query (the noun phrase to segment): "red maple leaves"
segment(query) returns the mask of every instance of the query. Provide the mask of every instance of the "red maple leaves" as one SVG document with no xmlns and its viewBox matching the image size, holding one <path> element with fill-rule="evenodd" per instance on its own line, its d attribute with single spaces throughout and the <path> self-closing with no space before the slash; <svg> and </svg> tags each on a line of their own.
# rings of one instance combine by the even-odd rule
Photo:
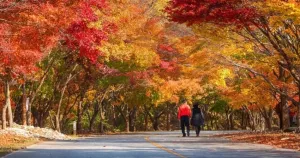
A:
<svg viewBox="0 0 300 158">
<path fill-rule="evenodd" d="M 102 40 L 106 40 L 108 35 L 104 32 L 100 30 L 94 28 L 90 28 L 86 25 L 89 25 L 84 21 L 77 21 L 79 22 L 75 22 L 67 29 L 66 42 L 68 47 L 73 50 L 77 50 L 78 48 L 79 54 L 80 56 L 85 57 L 94 63 L 96 62 L 98 58 L 101 53 L 97 48 L 97 47 L 101 42 Z"/>
<path fill-rule="evenodd" d="M 0 68 L 0 72 L 1 76 L 8 76 L 14 78 L 22 74 L 27 74 L 33 72 L 37 69 L 35 65 L 35 61 L 37 61 L 42 58 L 42 54 L 41 54 L 35 49 L 25 49 L 23 48 L 27 46 L 23 44 L 17 45 L 15 40 L 16 39 L 11 37 L 11 30 L 7 24 L 0 24 L 0 36 L 1 34 L 0 43 L 0 61 L 1 65 Z"/>
<path fill-rule="evenodd" d="M 4 76 L 10 78 L 14 78 L 21 75 L 25 75 L 33 72 L 37 70 L 36 63 L 56 45 L 60 35 L 60 30 L 64 30 L 70 22 L 73 16 L 72 15 L 73 9 L 66 4 L 65 0 L 45 1 L 42 2 L 38 1 L 26 1 L 6 0 L 0 3 L 1 12 L 0 13 L 0 60 L 2 64 L 0 68 L 0 73 Z M 66 14 L 60 14 L 63 9 Z"/>
<path fill-rule="evenodd" d="M 254 17 L 258 17 L 259 15 L 254 7 L 252 7 L 248 4 L 252 1 L 238 0 L 172 0 L 166 9 L 166 11 L 169 15 L 172 21 L 183 23 L 187 22 L 189 24 L 199 23 L 206 22 L 210 22 L 218 24 L 229 24 L 244 25 L 252 21 Z"/>
<path fill-rule="evenodd" d="M 95 0 L 89 0 L 83 2 L 80 6 L 78 20 L 72 23 L 70 27 L 66 30 L 66 34 L 65 39 L 68 47 L 73 50 L 78 50 L 80 57 L 84 57 L 90 60 L 94 65 L 97 61 L 102 52 L 96 47 L 101 46 L 101 41 L 107 40 L 109 34 L 115 30 L 115 25 L 104 21 L 101 29 L 97 28 L 93 28 L 88 26 L 91 22 L 97 22 L 98 18 L 94 11 L 96 9 L 102 9 L 106 7 L 106 4 L 104 0 L 99 1 Z"/>
<path fill-rule="evenodd" d="M 2 64 L 0 72 L 3 75 L 9 75 L 13 72 L 14 76 L 29 73 L 35 70 L 35 64 L 56 45 L 60 38 L 65 39 L 68 47 L 73 50 L 70 52 L 79 52 L 79 56 L 87 58 L 93 63 L 95 63 L 101 54 L 97 47 L 101 45 L 101 41 L 106 40 L 109 33 L 113 32 L 115 28 L 113 24 L 107 23 L 104 22 L 101 29 L 97 28 L 92 28 L 88 26 L 91 22 L 97 21 L 98 17 L 95 13 L 96 9 L 104 9 L 107 5 L 104 0 L 96 0 L 74 1 L 66 0 L 36 1 L 24 1 L 6 0 L 0 4 L 1 13 L 0 14 L 0 41 L 0 60 Z"/>
</svg>

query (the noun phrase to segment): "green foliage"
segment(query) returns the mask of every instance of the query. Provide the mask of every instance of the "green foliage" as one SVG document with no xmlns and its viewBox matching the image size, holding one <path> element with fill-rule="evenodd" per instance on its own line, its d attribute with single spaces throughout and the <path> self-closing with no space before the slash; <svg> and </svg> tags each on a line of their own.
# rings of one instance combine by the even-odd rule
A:
<svg viewBox="0 0 300 158">
<path fill-rule="evenodd" d="M 228 102 L 224 100 L 220 99 L 222 100 L 218 100 L 211 106 L 210 110 L 218 113 L 224 113 L 226 108 L 227 106 L 228 108 Z"/>
</svg>

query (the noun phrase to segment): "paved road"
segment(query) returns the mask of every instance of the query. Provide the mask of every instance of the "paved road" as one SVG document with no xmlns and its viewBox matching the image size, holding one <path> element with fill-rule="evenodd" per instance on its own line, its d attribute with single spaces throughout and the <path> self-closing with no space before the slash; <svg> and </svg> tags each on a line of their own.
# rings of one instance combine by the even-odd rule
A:
<svg viewBox="0 0 300 158">
<path fill-rule="evenodd" d="M 128 135 L 116 135 L 81 138 L 76 140 L 64 141 L 53 141 L 43 142 L 39 144 L 33 145 L 24 150 L 18 151 L 6 156 L 5 158 L 111 158 L 109 157 L 118 158 L 130 158 L 134 157 L 141 158 L 150 158 L 169 157 L 174 158 L 179 157 L 183 158 L 187 157 L 204 158 L 208 157 L 211 158 L 242 158 L 263 157 L 261 158 L 274 157 L 282 158 L 284 157 L 291 158 L 296 157 L 300 158 L 300 153 L 292 150 L 279 149 L 264 145 L 241 143 L 234 143 L 224 139 L 210 137 L 210 135 L 223 132 L 202 131 L 200 137 L 181 137 L 179 130 L 174 132 L 154 132 L 140 133 Z"/>
</svg>

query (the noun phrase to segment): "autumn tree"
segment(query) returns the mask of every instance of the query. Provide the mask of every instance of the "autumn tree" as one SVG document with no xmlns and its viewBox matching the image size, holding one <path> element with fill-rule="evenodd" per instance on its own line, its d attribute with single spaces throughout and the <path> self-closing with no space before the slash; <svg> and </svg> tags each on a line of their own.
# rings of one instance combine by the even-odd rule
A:
<svg viewBox="0 0 300 158">
<path fill-rule="evenodd" d="M 299 57 L 296 55 L 300 53 L 297 48 L 299 43 L 295 41 L 299 41 L 298 37 L 297 26 L 293 23 L 298 23 L 297 18 L 298 14 L 297 9 L 300 5 L 293 1 L 289 2 L 277 1 L 241 1 L 237 0 L 227 1 L 177 1 L 175 0 L 170 2 L 166 10 L 169 15 L 171 20 L 182 23 L 195 24 L 212 23 L 222 28 L 227 27 L 234 27 L 230 30 L 240 35 L 246 40 L 254 44 L 255 51 L 266 56 L 275 61 L 279 70 L 273 69 L 274 72 L 278 79 L 275 83 L 269 76 L 262 72 L 245 65 L 236 63 L 231 65 L 243 68 L 260 77 L 268 83 L 272 90 L 281 95 L 281 99 L 280 108 L 287 108 L 287 100 L 291 100 L 294 105 L 299 105 L 299 101 L 295 100 L 293 97 L 299 93 L 299 89 L 290 91 L 288 87 L 280 85 L 286 85 L 285 77 L 290 76 L 293 78 L 292 86 L 299 87 L 298 63 Z M 277 8 L 279 4 L 288 9 Z M 284 82 L 281 84 L 277 84 L 277 81 Z M 281 126 L 281 128 L 287 128 L 286 127 Z"/>
<path fill-rule="evenodd" d="M 1 60 L 3 64 L 1 67 L 1 79 L 5 84 L 6 103 L 2 111 L 3 128 L 6 128 L 6 109 L 9 108 L 9 122 L 12 127 L 12 117 L 10 95 L 10 85 L 18 79 L 23 79 L 23 78 L 36 70 L 35 63 L 39 61 L 56 43 L 59 36 L 59 28 L 63 28 L 65 25 L 65 20 L 72 17 L 58 16 L 62 5 L 59 1 L 54 1 L 51 3 L 27 1 L 20 1 L 8 0 L 1 3 L 0 23 L 1 27 Z M 56 20 L 58 22 L 51 23 Z M 23 124 L 25 119 L 23 116 Z"/>
</svg>

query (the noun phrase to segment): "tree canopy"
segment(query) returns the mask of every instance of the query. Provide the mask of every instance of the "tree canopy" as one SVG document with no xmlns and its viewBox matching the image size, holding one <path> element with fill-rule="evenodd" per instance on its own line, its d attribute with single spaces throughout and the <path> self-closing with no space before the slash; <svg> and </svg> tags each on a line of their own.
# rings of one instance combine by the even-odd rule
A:
<svg viewBox="0 0 300 158">
<path fill-rule="evenodd" d="M 156 130 L 163 129 L 169 130 L 177 128 L 176 113 L 180 98 L 186 98 L 189 104 L 199 103 L 206 116 L 205 129 L 266 129 L 270 130 L 275 128 L 286 129 L 292 126 L 300 126 L 300 26 L 299 22 L 300 8 L 299 1 L 267 0 L 154 0 L 149 1 L 135 0 L 48 0 L 42 1 L 4 0 L 0 5 L 0 98 L 2 110 L 2 128 L 7 128 L 6 119 L 11 127 L 13 122 L 43 127 L 50 127 L 66 133 L 72 132 L 71 122 L 76 121 L 78 133 L 114 131 Z"/>
</svg>

